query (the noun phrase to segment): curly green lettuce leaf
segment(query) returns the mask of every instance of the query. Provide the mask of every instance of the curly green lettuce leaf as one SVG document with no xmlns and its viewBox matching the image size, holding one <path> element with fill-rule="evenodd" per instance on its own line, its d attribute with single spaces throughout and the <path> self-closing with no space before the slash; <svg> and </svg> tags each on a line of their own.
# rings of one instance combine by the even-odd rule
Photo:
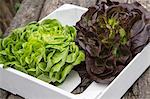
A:
<svg viewBox="0 0 150 99">
<path fill-rule="evenodd" d="M 57 84 L 57 85 L 63 82 L 74 66 L 79 64 L 86 59 L 84 54 L 75 43 L 76 33 L 76 29 L 72 26 L 62 26 L 60 22 L 58 20 L 54 19 L 47 19 L 40 22 L 42 23 L 33 22 L 23 27 L 13 30 L 10 35 L 2 39 L 0 39 L 0 64 L 4 64 L 4 68 L 11 67 L 18 70 L 33 76 L 46 82 L 51 83 Z"/>
</svg>

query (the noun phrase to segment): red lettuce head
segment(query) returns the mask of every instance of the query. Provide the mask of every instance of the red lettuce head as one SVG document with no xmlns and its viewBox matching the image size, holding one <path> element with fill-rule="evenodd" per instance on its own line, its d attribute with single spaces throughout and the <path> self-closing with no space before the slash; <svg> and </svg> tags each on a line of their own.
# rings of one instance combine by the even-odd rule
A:
<svg viewBox="0 0 150 99">
<path fill-rule="evenodd" d="M 80 21 L 76 23 L 77 33 L 78 31 L 77 38 L 77 42 L 86 52 L 86 69 L 91 78 L 97 82 L 104 83 L 110 83 L 121 71 L 133 58 L 137 53 L 138 53 L 149 43 L 150 39 L 150 13 L 143 7 L 137 2 L 132 3 L 130 4 L 126 3 L 112 2 L 109 0 L 106 1 L 108 2 L 101 2 L 101 3 L 89 8 L 89 10 L 83 15 L 82 16 Z"/>
</svg>

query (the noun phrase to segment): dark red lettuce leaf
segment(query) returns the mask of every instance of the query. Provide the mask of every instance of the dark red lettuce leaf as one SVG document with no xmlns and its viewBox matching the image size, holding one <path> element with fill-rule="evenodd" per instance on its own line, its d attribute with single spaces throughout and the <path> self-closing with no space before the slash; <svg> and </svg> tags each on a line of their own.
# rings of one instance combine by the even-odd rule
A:
<svg viewBox="0 0 150 99">
<path fill-rule="evenodd" d="M 137 2 L 132 3 L 130 4 L 126 3 L 112 2 L 109 0 L 106 1 L 108 2 L 102 2 L 92 7 L 89 7 L 89 9 L 86 13 L 82 15 L 81 20 L 76 24 L 77 32 L 77 42 L 86 52 L 86 68 L 87 72 L 90 76 L 91 79 L 101 83 L 110 83 L 123 69 L 134 57 L 134 56 L 142 50 L 150 41 L 150 12 L 148 12 L 142 5 Z M 115 33 L 114 34 L 110 36 L 111 33 Z M 117 24 L 115 25 L 113 27 L 113 24 Z M 110 19 L 110 24 L 109 22 Z"/>
</svg>

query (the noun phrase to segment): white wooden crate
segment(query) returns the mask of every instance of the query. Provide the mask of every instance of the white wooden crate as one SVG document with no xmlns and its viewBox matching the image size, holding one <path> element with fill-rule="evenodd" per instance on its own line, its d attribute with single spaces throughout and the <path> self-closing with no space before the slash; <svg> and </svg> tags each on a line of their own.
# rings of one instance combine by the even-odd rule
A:
<svg viewBox="0 0 150 99">
<path fill-rule="evenodd" d="M 57 87 L 42 81 L 29 75 L 23 73 L 12 68 L 2 69 L 3 64 L 0 64 L 0 88 L 7 90 L 15 94 L 17 94 L 28 99 L 120 99 L 124 94 L 140 76 L 149 66 L 150 64 L 150 44 L 149 44 L 129 63 L 123 70 L 109 85 L 99 84 L 93 82 L 83 93 L 76 95 L 69 93 L 82 81 L 77 73 L 73 71 L 67 78 L 66 80 L 61 86 Z M 58 19 L 63 25 L 75 25 L 77 21 L 79 21 L 82 14 L 86 12 L 89 9 L 69 4 L 64 4 L 64 5 L 57 9 L 53 12 L 41 20 L 41 21 L 48 18 L 54 19 Z"/>
</svg>

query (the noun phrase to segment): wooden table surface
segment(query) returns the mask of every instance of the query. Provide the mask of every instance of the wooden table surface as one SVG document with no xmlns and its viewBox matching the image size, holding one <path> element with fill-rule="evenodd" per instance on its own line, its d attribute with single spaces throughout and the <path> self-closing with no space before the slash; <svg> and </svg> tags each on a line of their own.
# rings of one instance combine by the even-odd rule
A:
<svg viewBox="0 0 150 99">
<path fill-rule="evenodd" d="M 6 35 L 10 32 L 9 31 L 17 27 L 22 26 L 23 26 L 28 23 L 32 21 L 37 21 L 44 17 L 65 3 L 68 3 L 78 5 L 85 7 L 88 7 L 95 4 L 96 2 L 100 2 L 102 0 L 24 0 L 21 5 L 20 8 L 11 23 L 10 26 L 5 33 Z M 122 98 L 123 99 L 150 99 L 150 68 L 145 71 L 145 72 L 135 83 Z M 23 99 L 22 97 L 14 95 L 9 92 L 5 91 L 1 89 L 0 90 L 0 99 Z M 137 1 L 139 2 L 150 11 L 150 0 L 117 0 L 120 2 L 132 2 Z"/>
</svg>

